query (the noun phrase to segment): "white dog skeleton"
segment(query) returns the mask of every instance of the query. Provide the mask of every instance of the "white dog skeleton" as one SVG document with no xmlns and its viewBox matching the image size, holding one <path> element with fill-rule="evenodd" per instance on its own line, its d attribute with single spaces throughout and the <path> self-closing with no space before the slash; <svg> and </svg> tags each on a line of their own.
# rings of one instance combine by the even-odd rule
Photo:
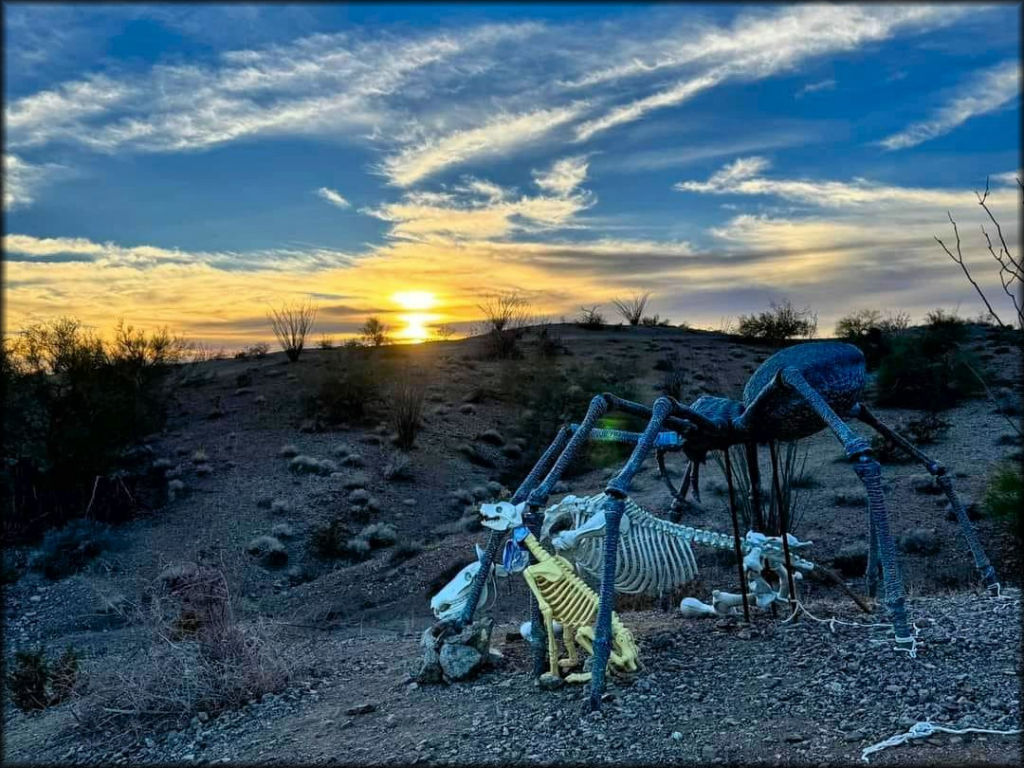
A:
<svg viewBox="0 0 1024 768">
<path fill-rule="evenodd" d="M 668 522 L 656 517 L 628 498 L 621 522 L 619 555 L 616 560 L 615 590 L 622 593 L 659 595 L 691 582 L 697 574 L 697 565 L 690 546 L 694 543 L 732 551 L 735 545 L 732 536 Z M 575 560 L 576 571 L 595 580 L 600 580 L 604 518 L 601 509 L 604 493 L 588 497 L 568 496 L 546 510 L 540 539 L 550 538 L 555 549 Z M 749 600 L 763 609 L 775 602 L 787 602 L 789 598 L 787 573 L 784 566 L 784 553 L 780 537 L 770 537 L 751 531 L 741 543 Z M 479 559 L 459 572 L 431 601 L 431 607 L 438 620 L 453 620 L 461 613 L 468 599 L 473 576 L 480 568 Z M 691 597 L 683 599 L 679 609 L 685 616 L 720 615 L 734 612 L 742 602 L 742 594 L 714 590 L 712 606 Z M 797 578 L 815 567 L 813 563 L 795 555 L 794 551 L 810 546 L 788 533 L 790 557 Z M 506 577 L 509 570 L 495 563 L 479 601 L 485 603 L 495 576 Z M 779 591 L 774 590 L 762 576 L 766 564 L 781 574 Z M 573 528 L 550 537 L 553 528 L 567 516 L 571 518 Z M 528 637 L 528 623 L 522 627 Z M 478 559 L 483 551 L 477 546 Z"/>
</svg>

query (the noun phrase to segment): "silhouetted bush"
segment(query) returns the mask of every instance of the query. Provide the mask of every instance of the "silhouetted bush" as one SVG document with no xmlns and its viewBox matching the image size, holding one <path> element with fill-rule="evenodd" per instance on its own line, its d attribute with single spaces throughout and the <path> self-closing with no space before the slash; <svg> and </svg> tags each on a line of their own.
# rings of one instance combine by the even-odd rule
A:
<svg viewBox="0 0 1024 768">
<path fill-rule="evenodd" d="M 280 309 L 271 309 L 267 314 L 273 331 L 281 347 L 285 352 L 290 362 L 296 362 L 304 348 L 306 339 L 311 329 L 317 313 L 317 307 L 310 302 L 283 305 Z"/>
<path fill-rule="evenodd" d="M 641 320 L 640 324 L 646 327 L 671 327 L 671 321 L 667 318 L 661 318 L 659 314 L 656 314 L 652 316 L 644 316 Z"/>
<path fill-rule="evenodd" d="M 786 300 L 780 304 L 772 302 L 769 310 L 763 311 L 755 315 L 744 315 L 739 317 L 738 334 L 745 338 L 762 340 L 773 343 L 777 343 L 795 338 L 813 338 L 817 329 L 817 316 L 809 308 L 799 309 L 794 308 L 790 301 Z"/>
<path fill-rule="evenodd" d="M 484 333 L 487 342 L 485 356 L 491 359 L 509 359 L 521 356 L 518 344 L 531 320 L 532 316 L 531 306 L 527 299 L 517 292 L 507 292 L 490 297 L 477 307 L 484 313 Z"/>
<path fill-rule="evenodd" d="M 368 346 L 378 347 L 391 343 L 390 326 L 384 323 L 377 316 L 372 316 L 366 320 L 360 330 L 360 334 L 364 343 Z"/>
<path fill-rule="evenodd" d="M 395 431 L 397 447 L 404 451 L 410 450 L 422 425 L 421 419 L 426 385 L 422 374 L 408 371 L 400 375 L 391 384 L 387 398 L 387 409 L 391 424 Z"/>
<path fill-rule="evenodd" d="M 617 312 L 632 326 L 636 326 L 640 324 L 647 304 L 649 300 L 650 296 L 649 292 L 635 294 L 628 299 L 613 299 L 612 302 L 615 307 Z"/>
<path fill-rule="evenodd" d="M 835 330 L 836 337 L 859 347 L 865 356 L 867 369 L 874 370 L 882 358 L 891 351 L 891 342 L 893 337 L 906 331 L 909 326 L 909 315 L 903 311 L 883 315 L 878 310 L 864 309 L 852 313 L 842 318 L 837 322 Z"/>
<path fill-rule="evenodd" d="M 576 322 L 579 327 L 590 330 L 596 330 L 602 328 L 607 324 L 604 316 L 599 310 L 599 305 L 595 305 L 588 307 L 581 307 Z"/>
<path fill-rule="evenodd" d="M 4 535 L 30 539 L 87 511 L 98 520 L 115 521 L 128 517 L 137 510 L 138 457 L 124 453 L 126 446 L 160 429 L 166 416 L 167 394 L 165 375 L 186 352 L 187 344 L 162 329 L 148 335 L 119 322 L 112 342 L 105 343 L 71 317 L 30 325 L 3 346 L 3 464 L 0 468 L 0 490 L 5 509 L 13 510 L 4 516 Z"/>
<path fill-rule="evenodd" d="M 977 394 L 982 388 L 975 371 L 979 370 L 980 364 L 961 343 L 966 340 L 968 329 L 966 324 L 954 315 L 938 310 L 928 315 L 928 324 L 920 330 L 893 338 L 888 353 L 880 360 L 876 382 L 876 400 L 879 405 L 915 408 L 934 412 L 954 406 L 964 398 Z"/>
<path fill-rule="evenodd" d="M 314 407 L 320 416 L 330 424 L 359 422 L 381 403 L 385 394 L 384 385 L 388 372 L 380 359 L 369 349 L 356 347 L 347 347 L 334 352 L 322 371 Z"/>
</svg>

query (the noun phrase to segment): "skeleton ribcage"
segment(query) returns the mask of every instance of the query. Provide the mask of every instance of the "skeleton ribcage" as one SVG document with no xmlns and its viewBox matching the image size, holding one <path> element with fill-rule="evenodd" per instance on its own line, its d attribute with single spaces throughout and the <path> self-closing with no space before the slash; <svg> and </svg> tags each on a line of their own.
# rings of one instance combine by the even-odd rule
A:
<svg viewBox="0 0 1024 768">
<path fill-rule="evenodd" d="M 554 580 L 549 577 L 546 568 L 531 567 L 531 572 L 544 599 L 552 608 L 556 619 L 563 624 L 576 627 L 589 625 L 595 622 L 598 604 L 598 596 L 572 572 L 570 563 L 562 558 L 552 558 L 553 561 L 560 560 L 559 567 L 560 577 Z"/>
<path fill-rule="evenodd" d="M 696 577 L 698 570 L 685 527 L 672 524 L 655 517 L 631 500 L 626 500 L 627 508 L 625 514 L 629 516 L 630 527 L 620 538 L 616 561 L 615 592 L 627 594 L 646 594 L 658 596 L 689 583 Z M 602 536 L 581 539 L 575 552 L 576 564 L 582 573 L 599 584 L 602 569 L 604 540 Z M 580 527 L 591 515 L 583 506 L 574 514 L 573 527 Z"/>
</svg>

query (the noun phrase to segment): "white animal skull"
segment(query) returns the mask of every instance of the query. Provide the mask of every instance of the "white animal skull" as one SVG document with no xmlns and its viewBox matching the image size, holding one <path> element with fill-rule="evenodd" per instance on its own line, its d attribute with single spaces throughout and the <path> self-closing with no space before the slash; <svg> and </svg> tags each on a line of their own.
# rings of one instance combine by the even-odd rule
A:
<svg viewBox="0 0 1024 768">
<path fill-rule="evenodd" d="M 493 504 L 481 504 L 480 513 L 483 519 L 481 523 L 483 527 L 498 531 L 509 530 L 523 525 L 522 513 L 525 508 L 525 502 L 515 505 L 508 502 L 500 502 Z"/>
<path fill-rule="evenodd" d="M 480 546 L 476 545 L 477 560 L 464 567 L 440 590 L 432 598 L 430 604 L 435 617 L 443 622 L 457 619 L 465 608 L 468 601 L 473 580 L 480 569 L 484 551 Z M 507 572 L 499 563 L 494 563 L 481 591 L 478 605 L 486 604 L 490 591 L 494 586 L 494 577 L 507 577 Z"/>
</svg>

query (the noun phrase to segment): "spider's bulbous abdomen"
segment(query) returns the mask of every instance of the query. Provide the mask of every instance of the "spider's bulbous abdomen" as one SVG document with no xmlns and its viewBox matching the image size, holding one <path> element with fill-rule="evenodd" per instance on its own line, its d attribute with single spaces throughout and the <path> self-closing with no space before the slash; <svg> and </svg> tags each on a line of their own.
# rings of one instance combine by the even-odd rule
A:
<svg viewBox="0 0 1024 768">
<path fill-rule="evenodd" d="M 863 354 L 855 345 L 839 342 L 811 342 L 786 348 L 769 357 L 753 374 L 744 388 L 743 401 L 747 407 L 761 390 L 772 381 L 779 372 L 787 368 L 795 368 L 840 417 L 846 417 L 854 405 L 860 400 L 865 381 L 865 360 Z M 752 436 L 759 441 L 772 439 L 793 440 L 808 436 L 821 430 L 825 425 L 800 394 L 788 387 L 780 387 L 757 405 L 756 412 L 748 417 Z"/>
<path fill-rule="evenodd" d="M 739 402 L 728 398 L 704 395 L 696 399 L 689 407 L 693 410 L 724 428 L 728 426 L 732 421 L 742 413 L 744 406 Z"/>
</svg>

